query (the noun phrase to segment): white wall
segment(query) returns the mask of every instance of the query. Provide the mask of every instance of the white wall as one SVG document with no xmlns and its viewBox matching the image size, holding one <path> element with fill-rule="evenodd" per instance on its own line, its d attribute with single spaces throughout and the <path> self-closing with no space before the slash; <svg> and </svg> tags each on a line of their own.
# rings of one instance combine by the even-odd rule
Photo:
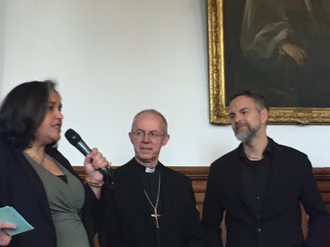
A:
<svg viewBox="0 0 330 247">
<path fill-rule="evenodd" d="M 207 60 L 206 4 L 204 0 L 60 0 L 6 0 L 5 45 L 2 96 L 21 82 L 32 80 L 56 79 L 59 83 L 58 87 L 63 99 L 65 117 L 62 132 L 69 128 L 75 129 L 90 146 L 97 146 L 114 165 L 121 165 L 133 157 L 133 151 L 127 135 L 134 115 L 142 109 L 155 108 L 164 114 L 169 123 L 170 141 L 162 150 L 161 161 L 169 166 L 207 166 L 218 157 L 235 148 L 238 144 L 229 126 L 213 126 L 209 124 Z M 308 154 L 314 166 L 330 166 L 327 156 L 330 126 L 268 126 L 268 134 L 278 142 L 300 149 Z M 60 142 L 60 150 L 75 165 L 80 165 L 84 158 L 63 138 Z"/>
</svg>

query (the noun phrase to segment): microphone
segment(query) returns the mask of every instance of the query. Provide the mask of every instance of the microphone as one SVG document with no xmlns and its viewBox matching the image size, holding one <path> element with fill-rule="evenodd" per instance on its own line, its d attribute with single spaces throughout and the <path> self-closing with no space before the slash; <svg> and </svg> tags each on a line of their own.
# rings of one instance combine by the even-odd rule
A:
<svg viewBox="0 0 330 247">
<path fill-rule="evenodd" d="M 78 133 L 72 129 L 68 129 L 65 134 L 66 139 L 75 147 L 85 156 L 91 152 L 91 150 L 87 145 L 82 139 Z M 105 167 L 101 168 L 98 169 L 98 170 L 103 176 L 105 175 L 109 175 L 109 172 L 107 168 Z"/>
</svg>

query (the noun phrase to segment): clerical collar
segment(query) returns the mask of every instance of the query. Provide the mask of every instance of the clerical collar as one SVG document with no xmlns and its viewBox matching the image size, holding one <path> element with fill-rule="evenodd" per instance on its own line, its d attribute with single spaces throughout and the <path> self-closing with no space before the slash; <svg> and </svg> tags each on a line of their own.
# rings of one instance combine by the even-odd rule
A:
<svg viewBox="0 0 330 247">
<path fill-rule="evenodd" d="M 153 168 L 148 168 L 145 166 L 141 164 L 134 158 L 132 160 L 135 165 L 139 171 L 139 172 L 148 173 L 146 174 L 151 174 L 157 172 L 157 170 L 158 170 L 160 166 L 160 162 L 158 161 L 157 165 Z"/>
<path fill-rule="evenodd" d="M 155 167 L 152 168 L 146 167 L 145 170 L 146 173 L 154 173 L 156 169 Z"/>
</svg>

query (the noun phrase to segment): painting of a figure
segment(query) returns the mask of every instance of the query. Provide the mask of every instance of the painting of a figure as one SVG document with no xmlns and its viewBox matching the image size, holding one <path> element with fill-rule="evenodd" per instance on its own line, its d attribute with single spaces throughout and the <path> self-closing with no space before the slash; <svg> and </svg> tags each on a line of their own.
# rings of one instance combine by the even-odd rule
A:
<svg viewBox="0 0 330 247">
<path fill-rule="evenodd" d="M 264 94 L 272 107 L 330 107 L 330 13 L 329 0 L 223 0 L 224 32 L 224 51 L 226 75 L 226 97 L 239 88 L 247 88 Z"/>
</svg>

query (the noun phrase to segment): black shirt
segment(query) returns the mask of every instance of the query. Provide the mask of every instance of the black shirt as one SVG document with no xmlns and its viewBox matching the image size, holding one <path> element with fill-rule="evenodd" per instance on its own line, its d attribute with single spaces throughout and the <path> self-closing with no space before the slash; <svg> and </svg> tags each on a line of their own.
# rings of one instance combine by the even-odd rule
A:
<svg viewBox="0 0 330 247">
<path fill-rule="evenodd" d="M 256 218 L 261 218 L 262 208 L 269 183 L 269 177 L 271 170 L 271 166 L 273 154 L 272 148 L 272 144 L 269 140 L 268 143 L 263 153 L 263 159 L 256 161 L 250 161 L 247 157 L 244 151 L 243 145 L 240 145 L 239 150 L 239 156 L 241 161 L 242 169 L 241 177 L 241 181 L 243 196 L 245 202 L 250 210 Z"/>
</svg>

